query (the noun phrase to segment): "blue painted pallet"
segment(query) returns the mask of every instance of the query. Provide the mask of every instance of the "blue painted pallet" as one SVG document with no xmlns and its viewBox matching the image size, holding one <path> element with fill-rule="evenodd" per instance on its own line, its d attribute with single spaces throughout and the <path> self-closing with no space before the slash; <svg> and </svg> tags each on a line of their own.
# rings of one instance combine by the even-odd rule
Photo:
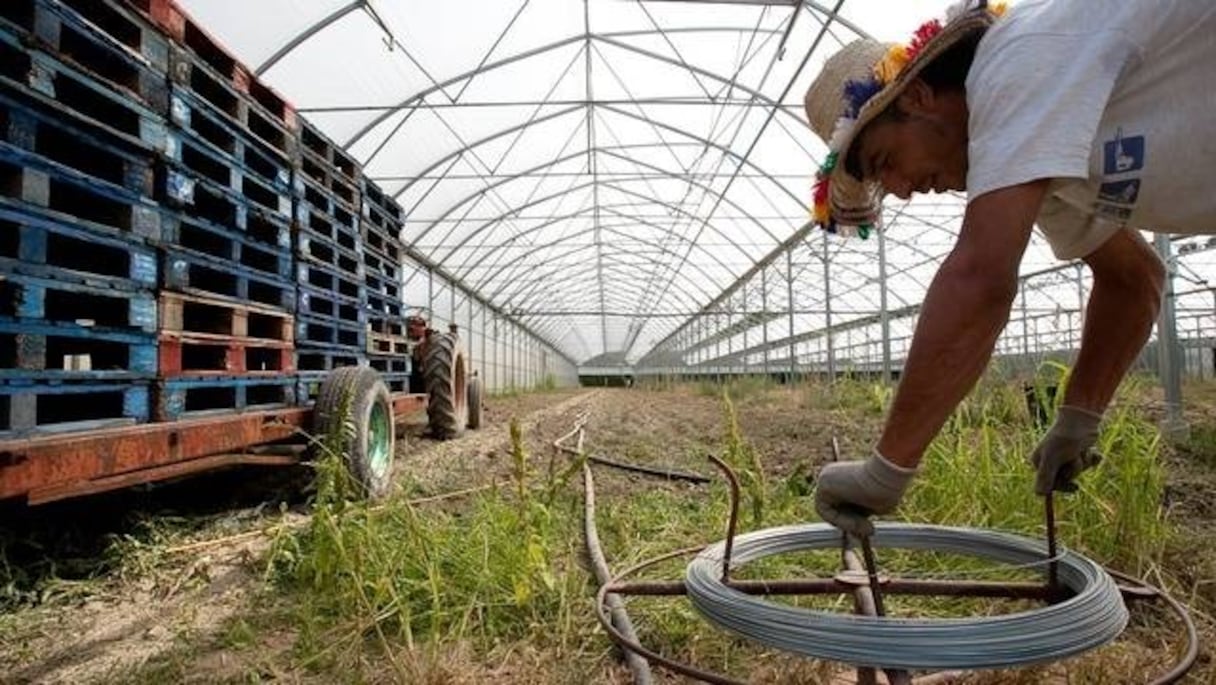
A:
<svg viewBox="0 0 1216 685">
<path fill-rule="evenodd" d="M 37 381 L 29 379 L 11 379 L 0 382 L 0 438 L 25 437 L 39 434 L 91 430 L 108 426 L 147 422 L 150 417 L 149 386 L 148 382 L 96 383 L 69 381 Z"/>
<path fill-rule="evenodd" d="M 173 128 L 181 135 L 187 135 L 198 141 L 203 142 L 233 162 L 257 174 L 280 189 L 292 189 L 293 162 L 282 151 L 269 147 L 240 129 L 233 128 L 225 118 L 203 104 L 187 90 L 177 86 L 172 86 L 170 95 L 169 118 Z"/>
<path fill-rule="evenodd" d="M 296 349 L 296 368 L 302 375 L 306 373 L 322 373 L 343 366 L 367 365 L 367 355 L 361 350 L 352 348 L 313 344 L 305 342 L 297 342 Z"/>
<path fill-rule="evenodd" d="M 399 297 L 388 297 L 369 290 L 366 295 L 366 302 L 365 307 L 368 312 L 368 320 L 378 318 L 389 317 L 393 318 L 402 316 L 405 306 Z"/>
<path fill-rule="evenodd" d="M 232 190 L 169 165 L 157 165 L 158 181 L 158 198 L 168 205 L 220 226 L 238 231 L 248 231 L 251 221 L 264 221 L 283 226 L 290 225 L 290 207 L 286 214 L 266 209 Z"/>
<path fill-rule="evenodd" d="M 401 284 L 395 279 L 387 278 L 373 272 L 366 272 L 364 279 L 365 287 L 369 295 L 373 293 L 382 297 L 400 302 L 401 294 Z"/>
<path fill-rule="evenodd" d="M 306 176 L 344 201 L 350 206 L 358 207 L 361 197 L 361 171 L 358 162 L 306 120 L 302 120 L 300 128 L 300 173 Z"/>
<path fill-rule="evenodd" d="M 307 229 L 316 235 L 350 251 L 362 255 L 363 247 L 356 216 L 344 210 L 340 210 L 334 214 L 327 214 L 303 201 L 296 201 L 295 206 L 295 225 L 302 229 Z"/>
<path fill-rule="evenodd" d="M 399 229 L 394 229 L 391 233 L 378 227 L 364 219 L 360 225 L 360 235 L 365 247 L 365 253 L 378 256 L 387 264 L 398 264 L 404 249 L 403 244 L 399 238 Z"/>
<path fill-rule="evenodd" d="M 268 378 L 243 378 L 237 377 L 198 379 L 163 379 L 155 383 L 153 397 L 153 419 L 157 421 L 171 421 L 189 417 L 218 413 L 227 413 L 295 405 L 297 378 L 294 374 L 286 374 L 278 377 Z"/>
<path fill-rule="evenodd" d="M 116 87 L 49 54 L 24 45 L 18 36 L 0 30 L 0 88 L 45 106 L 53 108 L 153 150 L 163 147 L 166 124 L 163 110 L 151 108 L 132 95 L 129 90 Z"/>
<path fill-rule="evenodd" d="M 0 317 L 0 379 L 23 378 L 46 380 L 71 378 L 85 380 L 150 379 L 157 374 L 157 346 L 155 334 L 99 330 L 79 325 L 26 320 L 17 320 Z"/>
<path fill-rule="evenodd" d="M 410 392 L 410 385 L 411 379 L 410 374 L 383 374 L 382 372 L 381 377 L 391 393 L 406 393 Z"/>
<path fill-rule="evenodd" d="M 181 247 L 197 253 L 208 255 L 276 279 L 289 280 L 293 275 L 293 260 L 290 248 L 290 233 L 288 228 L 267 223 L 254 223 L 250 226 L 254 233 L 237 232 L 185 214 L 166 212 L 162 222 L 162 245 Z"/>
<path fill-rule="evenodd" d="M 127 144 L 125 140 L 105 133 L 102 129 L 74 122 L 69 118 L 58 116 L 53 110 L 30 106 L 0 90 L 0 135 L 6 143 L 34 154 L 56 167 L 62 167 L 99 182 L 130 191 L 140 196 L 152 196 L 153 185 L 152 160 L 148 151 Z"/>
<path fill-rule="evenodd" d="M 368 318 L 368 326 L 370 331 L 378 334 L 391 336 L 406 337 L 408 329 L 407 323 L 405 317 L 400 314 L 394 315 L 374 314 L 370 314 Z"/>
<path fill-rule="evenodd" d="M 156 297 L 151 291 L 132 289 L 126 279 L 114 279 L 107 281 L 93 279 L 91 285 L 58 280 L 54 277 L 55 269 L 45 266 L 40 277 L 27 272 L 37 270 L 30 264 L 24 273 L 8 272 L 0 282 L 0 316 L 80 325 L 98 328 L 136 330 L 154 333 L 157 329 L 157 310 Z"/>
<path fill-rule="evenodd" d="M 298 285 L 297 313 L 319 319 L 332 319 L 345 322 L 365 325 L 368 317 L 365 303 L 357 299 L 338 296 L 331 293 L 314 289 L 306 285 Z"/>
<path fill-rule="evenodd" d="M 367 273 L 376 275 L 394 282 L 399 282 L 401 277 L 400 264 L 400 259 L 390 259 L 382 255 L 381 251 L 373 249 L 365 249 L 363 253 L 363 264 Z M 372 247 L 370 244 L 365 247 Z"/>
<path fill-rule="evenodd" d="M 229 126 L 239 129 L 290 159 L 297 157 L 297 137 L 294 131 L 294 110 L 280 98 L 272 102 L 262 101 L 237 88 L 250 85 L 247 72 L 239 65 L 231 65 L 229 73 L 223 74 L 186 48 L 175 43 L 171 45 L 169 71 L 173 83 L 187 90 L 209 109 L 221 117 Z"/>
<path fill-rule="evenodd" d="M 403 225 L 404 213 L 398 203 L 391 197 L 385 194 L 381 188 L 371 179 L 364 177 L 362 181 L 362 197 L 361 208 L 364 219 L 368 220 L 387 234 L 396 235 Z"/>
<path fill-rule="evenodd" d="M 114 86 L 140 97 L 158 111 L 164 111 L 167 100 L 168 39 L 150 23 L 111 0 L 7 0 L 0 12 L 0 28 L 19 34 L 67 62 Z"/>
<path fill-rule="evenodd" d="M 296 262 L 296 280 L 302 286 L 307 286 L 310 290 L 346 299 L 360 304 L 365 301 L 365 285 L 356 277 L 325 265 L 307 262 Z"/>
<path fill-rule="evenodd" d="M 240 302 L 255 302 L 281 308 L 289 312 L 295 311 L 297 296 L 295 284 L 288 279 L 275 278 L 207 255 L 167 246 L 163 248 L 162 286 L 167 289 L 190 294 L 202 294 L 230 298 Z"/>
<path fill-rule="evenodd" d="M 351 215 L 352 219 L 359 215 L 359 195 L 353 195 L 343 196 L 325 187 L 312 178 L 301 172 L 296 174 L 293 179 L 293 189 L 295 196 L 325 214 L 334 215 L 342 212 Z"/>
<path fill-rule="evenodd" d="M 408 377 L 412 369 L 412 361 L 410 356 L 406 355 L 388 355 L 368 354 L 368 362 L 370 366 L 378 371 L 383 375 L 403 375 Z"/>
<path fill-rule="evenodd" d="M 206 179 L 218 186 L 238 195 L 251 204 L 288 219 L 292 217 L 292 199 L 290 191 L 285 185 L 281 186 L 274 177 L 266 178 L 246 168 L 210 146 L 197 140 L 193 136 L 170 130 L 166 138 L 165 155 L 172 165 L 198 179 Z"/>
<path fill-rule="evenodd" d="M 52 217 L 38 210 L 0 206 L 0 271 L 48 277 L 58 280 L 103 287 L 156 288 L 158 261 L 156 251 L 141 239 L 125 234 L 113 235 L 101 234 L 69 221 Z"/>
<path fill-rule="evenodd" d="M 354 323 L 332 319 L 323 319 L 301 315 L 297 315 L 296 322 L 296 341 L 297 347 L 307 344 L 313 344 L 336 347 L 347 347 L 361 352 L 365 349 L 366 333 L 365 324 Z"/>
<path fill-rule="evenodd" d="M 359 254 L 349 250 L 320 235 L 314 233 L 308 229 L 300 228 L 296 230 L 295 254 L 301 261 L 315 264 L 342 273 L 357 281 L 363 278 L 364 271 L 363 260 Z"/>
<path fill-rule="evenodd" d="M 99 232 L 129 235 L 155 240 L 160 234 L 160 211 L 157 205 L 129 190 L 64 167 L 6 142 L 0 141 L 0 189 L 0 207 L 28 211 L 36 208 L 43 213 Z"/>
</svg>

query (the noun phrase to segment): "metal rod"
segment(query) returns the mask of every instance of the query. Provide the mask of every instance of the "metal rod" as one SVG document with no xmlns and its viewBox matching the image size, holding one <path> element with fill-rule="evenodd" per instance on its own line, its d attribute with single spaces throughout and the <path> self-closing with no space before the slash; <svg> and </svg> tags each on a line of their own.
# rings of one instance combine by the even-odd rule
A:
<svg viewBox="0 0 1216 685">
<path fill-rule="evenodd" d="M 1049 491 L 1045 497 L 1045 506 L 1046 528 L 1049 560 L 1048 567 L 1048 585 L 1052 588 L 1059 588 L 1058 580 L 1057 545 L 1055 526 L 1054 503 L 1054 494 Z"/>
<path fill-rule="evenodd" d="M 719 458 L 709 454 L 708 459 L 723 472 L 728 481 L 730 489 L 730 511 L 724 549 L 722 573 L 722 582 L 726 584 L 730 583 L 730 564 L 734 539 L 737 525 L 740 491 L 739 483 L 737 477 L 731 468 Z"/>
<path fill-rule="evenodd" d="M 866 572 L 868 576 L 870 589 L 873 596 L 876 613 L 877 616 L 881 617 L 885 616 L 885 609 L 879 579 L 877 573 L 877 566 L 872 546 L 868 537 L 860 538 Z"/>
</svg>

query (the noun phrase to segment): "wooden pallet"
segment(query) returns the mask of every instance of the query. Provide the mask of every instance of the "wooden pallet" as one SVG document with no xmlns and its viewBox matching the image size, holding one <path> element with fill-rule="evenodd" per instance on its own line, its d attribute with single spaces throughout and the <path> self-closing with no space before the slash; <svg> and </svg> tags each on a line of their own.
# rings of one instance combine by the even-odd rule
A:
<svg viewBox="0 0 1216 685">
<path fill-rule="evenodd" d="M 159 296 L 160 333 L 181 336 L 214 336 L 218 339 L 234 338 L 252 341 L 284 343 L 289 346 L 294 340 L 294 317 L 284 309 L 245 302 L 167 291 L 162 291 Z"/>
</svg>

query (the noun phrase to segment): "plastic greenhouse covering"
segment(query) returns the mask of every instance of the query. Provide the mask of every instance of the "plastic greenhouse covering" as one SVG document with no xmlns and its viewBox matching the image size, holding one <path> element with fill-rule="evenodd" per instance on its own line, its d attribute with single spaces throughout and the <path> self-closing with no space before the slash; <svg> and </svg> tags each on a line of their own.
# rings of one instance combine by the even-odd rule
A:
<svg viewBox="0 0 1216 685">
<path fill-rule="evenodd" d="M 825 147 L 810 131 L 800 103 L 826 57 L 860 35 L 905 42 L 919 23 L 944 13 L 946 2 L 865 0 L 736 2 L 601 0 L 179 0 L 182 7 L 315 125 L 362 163 L 364 173 L 397 200 L 405 212 L 405 298 L 457 322 L 467 315 L 455 292 L 486 305 L 570 362 L 591 365 L 628 363 L 644 368 L 808 368 L 845 364 L 875 364 L 903 358 L 928 281 L 953 242 L 964 201 L 954 194 L 918 196 L 907 203 L 888 196 L 883 235 L 864 240 L 826 235 L 808 226 L 809 189 Z M 1084 268 L 1056 261 L 1037 235 L 1023 260 L 1023 286 L 998 352 L 1030 355 L 1075 346 L 1089 283 Z M 1212 244 L 1204 237 L 1175 242 L 1178 332 L 1187 340 L 1213 338 Z"/>
</svg>

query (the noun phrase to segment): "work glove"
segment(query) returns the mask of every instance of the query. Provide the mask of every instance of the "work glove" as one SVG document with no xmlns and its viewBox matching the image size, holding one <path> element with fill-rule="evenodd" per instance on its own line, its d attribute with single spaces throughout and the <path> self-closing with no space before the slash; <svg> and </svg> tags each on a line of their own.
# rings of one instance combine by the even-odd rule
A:
<svg viewBox="0 0 1216 685">
<path fill-rule="evenodd" d="M 1085 470 L 1099 464 L 1101 456 L 1091 449 L 1097 440 L 1102 415 L 1077 407 L 1064 405 L 1058 409 L 1055 421 L 1033 452 L 1030 459 L 1037 471 L 1035 486 L 1036 493 L 1044 496 L 1053 491 L 1072 492 L 1076 490 L 1075 478 Z"/>
<path fill-rule="evenodd" d="M 869 458 L 861 461 L 831 463 L 824 466 L 819 473 L 815 498 L 815 508 L 823 520 L 854 536 L 865 537 L 872 535 L 874 528 L 868 517 L 872 514 L 886 514 L 894 510 L 916 474 L 916 469 L 900 467 L 890 462 L 875 451 Z"/>
</svg>

